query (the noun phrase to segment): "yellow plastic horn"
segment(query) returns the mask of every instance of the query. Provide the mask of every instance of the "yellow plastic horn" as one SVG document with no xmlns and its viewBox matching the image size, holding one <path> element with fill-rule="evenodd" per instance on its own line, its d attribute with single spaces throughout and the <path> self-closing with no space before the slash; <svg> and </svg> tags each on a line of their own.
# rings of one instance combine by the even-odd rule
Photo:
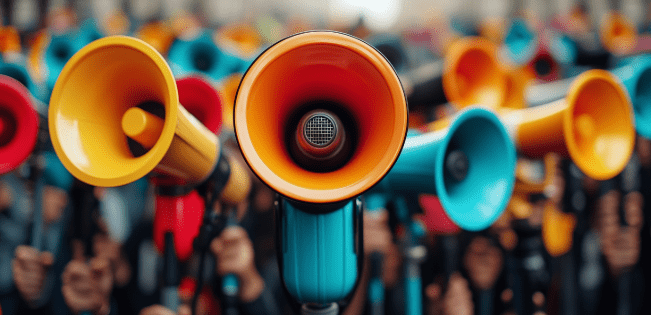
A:
<svg viewBox="0 0 651 315">
<path fill-rule="evenodd" d="M 95 41 L 83 48 L 71 58 L 62 71 L 52 93 L 49 109 L 49 129 L 55 151 L 66 168 L 77 178 L 91 185 L 108 187 L 123 185 L 139 179 L 152 171 L 176 178 L 185 183 L 198 183 L 207 178 L 213 172 L 219 156 L 220 146 L 217 137 L 180 105 L 176 84 L 171 71 L 161 55 L 153 47 L 138 39 L 122 36 L 112 36 Z"/>
<path fill-rule="evenodd" d="M 598 180 L 606 180 L 621 172 L 632 154 L 635 138 L 632 104 L 630 99 L 617 79 L 607 71 L 599 70 L 590 70 L 578 76 L 573 82 L 565 99 L 535 107 L 518 110 L 501 109 L 501 118 L 510 130 L 519 151 L 530 157 L 542 157 L 550 151 L 565 156 L 569 155 L 578 167 L 587 175 Z"/>
</svg>

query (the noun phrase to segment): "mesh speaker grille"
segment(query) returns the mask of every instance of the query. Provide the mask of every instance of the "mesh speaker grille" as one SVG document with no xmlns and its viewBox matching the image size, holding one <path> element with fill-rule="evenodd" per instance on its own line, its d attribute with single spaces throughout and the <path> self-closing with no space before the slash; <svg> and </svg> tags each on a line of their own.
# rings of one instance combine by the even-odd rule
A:
<svg viewBox="0 0 651 315">
<path fill-rule="evenodd" d="M 317 114 L 309 118 L 304 127 L 305 139 L 312 145 L 319 147 L 323 147 L 328 145 L 334 141 L 336 135 L 335 124 L 332 118 L 326 115 L 321 114 Z"/>
</svg>

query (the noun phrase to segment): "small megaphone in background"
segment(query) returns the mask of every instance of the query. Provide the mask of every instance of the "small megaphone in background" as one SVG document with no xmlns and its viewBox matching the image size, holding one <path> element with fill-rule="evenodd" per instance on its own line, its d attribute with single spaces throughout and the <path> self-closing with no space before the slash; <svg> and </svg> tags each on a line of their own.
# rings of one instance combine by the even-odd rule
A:
<svg viewBox="0 0 651 315">
<path fill-rule="evenodd" d="M 561 72 L 560 65 L 556 61 L 551 53 L 544 47 L 541 44 L 532 58 L 527 65 L 535 75 L 536 79 L 543 82 L 548 82 L 557 80 L 561 78 Z"/>
<path fill-rule="evenodd" d="M 261 36 L 253 25 L 249 23 L 231 23 L 217 30 L 214 34 L 214 39 L 218 46 L 243 59 L 250 59 L 256 57 L 263 47 L 263 40 Z"/>
<path fill-rule="evenodd" d="M 154 21 L 144 25 L 138 30 L 136 32 L 134 36 L 141 39 L 152 46 L 160 53 L 164 56 L 166 56 L 171 45 L 175 38 L 172 28 L 166 23 L 162 21 Z"/>
<path fill-rule="evenodd" d="M 635 128 L 638 133 L 647 139 L 651 139 L 651 123 L 650 123 L 651 115 L 651 56 L 647 55 L 632 57 L 625 61 L 624 65 L 610 71 L 619 78 L 622 82 L 629 94 L 632 102 L 635 118 Z"/>
<path fill-rule="evenodd" d="M 20 38 L 18 32 L 15 27 L 9 26 L 0 26 L 0 61 L 7 58 L 7 55 L 20 54 L 22 50 Z"/>
<path fill-rule="evenodd" d="M 280 269 L 284 284 L 291 296 L 308 308 L 314 303 L 336 308 L 334 303 L 348 297 L 359 277 L 361 207 L 355 198 L 373 186 L 387 173 L 398 157 L 407 132 L 407 106 L 398 77 L 388 61 L 375 49 L 354 37 L 335 32 L 306 32 L 289 37 L 273 45 L 259 56 L 243 77 L 235 102 L 234 119 L 236 136 L 245 160 L 259 178 L 282 196 L 277 205 Z M 288 84 L 278 84 L 288 78 L 293 78 Z"/>
<path fill-rule="evenodd" d="M 44 81 L 46 85 L 48 99 L 60 73 L 66 63 L 69 59 L 77 50 L 74 43 L 74 34 L 72 30 L 59 34 L 51 33 L 44 33 L 42 40 L 43 42 L 38 45 L 33 46 L 29 56 L 30 62 L 31 73 L 35 73 L 37 77 Z"/>
<path fill-rule="evenodd" d="M 25 161 L 33 150 L 37 141 L 38 127 L 39 123 L 37 111 L 33 108 L 29 92 L 22 84 L 14 79 L 0 74 L 0 174 L 4 174 L 13 170 Z"/>
<path fill-rule="evenodd" d="M 515 141 L 519 151 L 530 157 L 539 158 L 551 151 L 564 156 L 569 155 L 581 170 L 589 176 L 598 180 L 609 179 L 622 171 L 632 153 L 635 136 L 631 103 L 622 86 L 612 74 L 602 70 L 590 70 L 580 75 L 574 80 L 566 98 L 549 104 L 520 110 L 503 110 L 501 117 Z"/>
<path fill-rule="evenodd" d="M 401 38 L 395 35 L 387 34 L 377 34 L 367 39 L 368 43 L 381 52 L 384 56 L 391 64 L 397 73 L 401 74 L 410 69 L 412 66 L 407 53 L 405 46 L 402 42 Z"/>
<path fill-rule="evenodd" d="M 168 59 L 174 75 L 181 76 L 192 74 L 203 74 L 209 77 L 216 82 L 219 82 L 228 76 L 234 73 L 244 73 L 250 63 L 240 58 L 225 52 L 216 45 L 208 31 L 202 30 L 200 34 L 191 39 L 187 39 L 179 37 L 172 43 L 168 53 Z"/>
<path fill-rule="evenodd" d="M 474 231 L 486 228 L 495 221 L 505 208 L 513 189 L 515 164 L 515 148 L 506 130 L 495 114 L 487 110 L 479 108 L 474 108 L 462 111 L 451 123 L 449 128 L 408 137 L 399 158 L 393 168 L 380 183 L 377 188 L 392 194 L 417 194 L 421 193 L 437 195 L 446 212 L 455 223 L 464 229 Z"/>
<path fill-rule="evenodd" d="M 514 18 L 511 22 L 504 37 L 504 41 L 502 51 L 506 58 L 516 64 L 522 65 L 527 63 L 535 56 L 538 45 L 538 39 L 534 29 L 529 25 L 527 21 L 521 18 Z"/>
<path fill-rule="evenodd" d="M 604 16 L 599 29 L 599 37 L 604 48 L 609 52 L 615 55 L 624 55 L 633 51 L 636 46 L 638 35 L 635 26 L 622 14 L 616 11 L 612 11 Z"/>
</svg>

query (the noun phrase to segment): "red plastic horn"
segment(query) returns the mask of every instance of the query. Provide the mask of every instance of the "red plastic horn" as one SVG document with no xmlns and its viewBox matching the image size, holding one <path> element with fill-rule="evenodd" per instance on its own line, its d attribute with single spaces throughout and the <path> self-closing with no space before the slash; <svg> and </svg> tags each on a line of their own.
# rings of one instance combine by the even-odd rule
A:
<svg viewBox="0 0 651 315">
<path fill-rule="evenodd" d="M 214 87 L 209 82 L 202 78 L 197 76 L 191 76 L 176 80 L 179 97 L 179 101 L 185 109 L 201 122 L 204 126 L 215 134 L 219 134 L 222 124 L 222 99 L 220 95 Z"/>
<path fill-rule="evenodd" d="M 38 125 L 38 116 L 31 103 L 29 91 L 21 84 L 17 81 L 7 76 L 0 75 L 0 175 L 10 172 L 24 162 L 32 151 L 37 141 Z"/>
</svg>

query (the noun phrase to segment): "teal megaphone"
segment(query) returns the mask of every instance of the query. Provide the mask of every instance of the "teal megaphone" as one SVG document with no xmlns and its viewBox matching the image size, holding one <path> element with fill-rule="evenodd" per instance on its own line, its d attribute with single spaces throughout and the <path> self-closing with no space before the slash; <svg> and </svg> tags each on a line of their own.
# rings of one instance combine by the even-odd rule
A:
<svg viewBox="0 0 651 315">
<path fill-rule="evenodd" d="M 51 34 L 50 37 L 49 43 L 46 48 L 44 54 L 44 60 L 46 71 L 46 82 L 48 94 L 52 91 L 60 73 L 67 62 L 79 48 L 75 44 L 75 39 L 73 31 L 69 31 L 61 34 Z"/>
<path fill-rule="evenodd" d="M 504 126 L 493 112 L 480 108 L 471 108 L 461 112 L 451 123 L 449 127 L 445 129 L 408 137 L 397 161 L 391 170 L 376 188 L 394 195 L 425 194 L 437 195 L 450 218 L 463 229 L 473 231 L 485 229 L 495 221 L 506 207 L 514 186 L 515 178 L 516 153 L 514 145 Z"/>
<path fill-rule="evenodd" d="M 534 32 L 524 19 L 513 19 L 504 39 L 504 51 L 509 59 L 518 64 L 523 64 L 532 59 L 536 51 L 538 40 Z"/>
<path fill-rule="evenodd" d="M 629 95 L 633 105 L 635 120 L 635 126 L 637 133 L 648 139 L 651 139 L 651 55 L 644 55 L 629 58 L 621 64 L 624 65 L 610 71 L 621 80 Z"/>
<path fill-rule="evenodd" d="M 174 41 L 169 50 L 168 58 L 172 72 L 177 77 L 195 74 L 203 74 L 218 82 L 224 79 L 234 73 L 243 73 L 250 67 L 251 62 L 230 54 L 222 50 L 216 45 L 208 31 L 204 31 L 193 39 L 187 40 L 178 38 Z"/>
</svg>

